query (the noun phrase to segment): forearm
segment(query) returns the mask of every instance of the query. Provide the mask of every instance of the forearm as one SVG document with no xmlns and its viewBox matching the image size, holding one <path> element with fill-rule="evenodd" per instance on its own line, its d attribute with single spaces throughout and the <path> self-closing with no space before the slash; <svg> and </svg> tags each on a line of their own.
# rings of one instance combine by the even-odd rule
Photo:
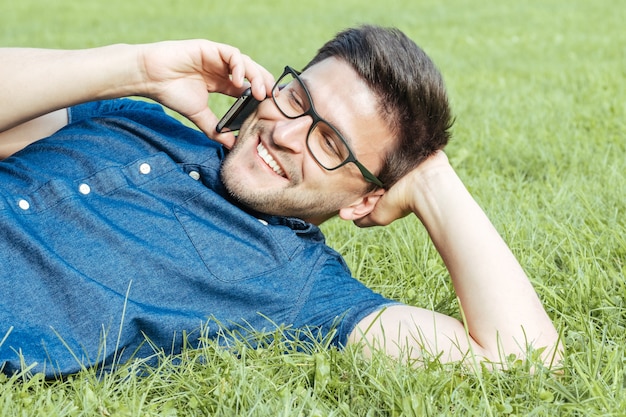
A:
<svg viewBox="0 0 626 417">
<path fill-rule="evenodd" d="M 416 197 L 413 209 L 424 224 L 448 269 L 459 300 L 470 336 L 493 357 L 498 357 L 501 348 L 506 353 L 525 353 L 526 345 L 531 344 L 536 347 L 553 346 L 557 339 L 556 331 L 522 268 L 480 207 L 476 203 L 450 165 L 442 165 L 424 173 L 424 177 L 414 183 Z"/>
<path fill-rule="evenodd" d="M 274 80 L 269 72 L 235 47 L 206 40 L 167 41 L 140 45 L 116 45 L 84 50 L 68 51 L 8 48 L 0 49 L 0 116 L 0 133 L 45 114 L 82 102 L 135 95 L 150 98 L 187 117 L 209 137 L 230 147 L 234 144 L 235 136 L 232 132 L 218 133 L 215 129 L 218 119 L 208 106 L 209 93 L 218 93 L 238 97 L 249 85 L 256 100 L 263 100 L 271 90 Z"/>
<path fill-rule="evenodd" d="M 6 130 L 42 115 L 82 102 L 99 99 L 124 96 L 133 93 L 137 88 L 140 73 L 135 50 L 130 45 L 115 45 L 105 47 L 76 51 L 32 49 L 26 48 L 0 48 L 0 92 L 0 132 Z"/>
</svg>

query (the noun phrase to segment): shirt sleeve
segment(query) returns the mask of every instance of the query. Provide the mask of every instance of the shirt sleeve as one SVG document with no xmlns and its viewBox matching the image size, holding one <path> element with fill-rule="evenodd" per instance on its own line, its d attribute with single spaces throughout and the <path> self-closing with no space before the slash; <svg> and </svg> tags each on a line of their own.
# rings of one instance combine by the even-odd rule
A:
<svg viewBox="0 0 626 417">
<path fill-rule="evenodd" d="M 68 110 L 68 119 L 69 123 L 74 123 L 91 118 L 105 115 L 124 110 L 135 110 L 164 112 L 162 106 L 155 103 L 132 99 L 116 99 L 112 100 L 108 100 L 88 102 L 71 107 Z"/>
<path fill-rule="evenodd" d="M 332 335 L 331 343 L 339 347 L 345 346 L 349 336 L 358 323 L 370 314 L 388 306 L 401 304 L 400 302 L 388 299 L 377 293 L 352 276 L 342 257 L 332 249 L 327 248 L 326 254 L 320 260 L 318 273 L 312 284 L 308 298 L 303 305 L 298 318 L 298 322 L 305 323 L 302 327 L 310 329 L 318 329 L 322 335 Z"/>
</svg>

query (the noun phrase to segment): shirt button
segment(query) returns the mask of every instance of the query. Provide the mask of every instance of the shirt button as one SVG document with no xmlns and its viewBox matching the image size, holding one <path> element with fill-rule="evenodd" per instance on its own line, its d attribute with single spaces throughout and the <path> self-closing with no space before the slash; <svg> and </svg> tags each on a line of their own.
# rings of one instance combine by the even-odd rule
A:
<svg viewBox="0 0 626 417">
<path fill-rule="evenodd" d="M 260 223 L 266 226 L 268 225 L 268 222 L 263 219 L 257 219 Z"/>
<path fill-rule="evenodd" d="M 88 195 L 91 191 L 89 184 L 83 183 L 79 185 L 79 192 L 84 195 Z"/>
<path fill-rule="evenodd" d="M 189 174 L 189 176 L 195 180 L 199 180 L 200 179 L 200 175 L 199 172 L 195 171 L 190 171 Z"/>
<path fill-rule="evenodd" d="M 145 175 L 150 173 L 151 171 L 151 166 L 147 163 L 142 163 L 139 168 L 140 173 Z"/>
<path fill-rule="evenodd" d="M 19 199 L 18 206 L 23 210 L 28 210 L 30 207 L 29 201 L 22 199 L 20 201 Z"/>
</svg>

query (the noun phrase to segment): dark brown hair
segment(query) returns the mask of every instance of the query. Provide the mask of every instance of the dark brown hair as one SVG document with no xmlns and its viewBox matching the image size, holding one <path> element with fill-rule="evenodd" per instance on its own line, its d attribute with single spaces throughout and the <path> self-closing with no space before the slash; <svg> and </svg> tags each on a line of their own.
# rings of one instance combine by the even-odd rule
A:
<svg viewBox="0 0 626 417">
<path fill-rule="evenodd" d="M 385 156 L 382 168 L 377 176 L 387 189 L 429 156 L 446 145 L 451 135 L 450 131 L 453 121 L 442 76 L 431 60 L 422 49 L 398 29 L 366 25 L 356 28 L 352 28 L 341 32 L 323 46 L 307 65 L 305 69 L 325 59 L 333 57 L 347 62 L 366 83 L 378 98 L 379 112 L 397 139 L 394 147 Z"/>
</svg>

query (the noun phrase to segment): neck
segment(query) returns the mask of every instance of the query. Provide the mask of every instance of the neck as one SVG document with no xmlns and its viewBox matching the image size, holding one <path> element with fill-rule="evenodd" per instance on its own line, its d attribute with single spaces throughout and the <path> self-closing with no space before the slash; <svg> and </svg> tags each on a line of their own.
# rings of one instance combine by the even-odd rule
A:
<svg viewBox="0 0 626 417">
<path fill-rule="evenodd" d="M 308 222 L 317 226 L 319 226 L 324 222 L 332 218 L 332 217 L 336 216 L 337 213 L 333 213 L 331 214 L 323 215 L 302 219 Z"/>
</svg>

